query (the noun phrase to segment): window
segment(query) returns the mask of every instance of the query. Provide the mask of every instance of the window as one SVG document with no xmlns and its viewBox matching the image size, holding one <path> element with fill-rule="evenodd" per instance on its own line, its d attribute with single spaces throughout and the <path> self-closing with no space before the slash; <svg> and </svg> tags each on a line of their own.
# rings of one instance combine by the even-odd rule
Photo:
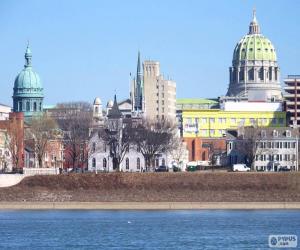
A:
<svg viewBox="0 0 300 250">
<path fill-rule="evenodd" d="M 92 147 L 92 152 L 94 153 L 96 150 L 96 144 L 97 143 L 93 142 Z"/>
<path fill-rule="evenodd" d="M 202 118 L 201 121 L 201 123 L 205 124 L 207 122 L 207 118 Z"/>
<path fill-rule="evenodd" d="M 254 68 L 251 68 L 248 72 L 248 80 L 254 80 Z"/>
<path fill-rule="evenodd" d="M 255 124 L 255 119 L 254 118 L 250 118 L 250 124 L 253 125 Z"/>
<path fill-rule="evenodd" d="M 140 169 L 140 158 L 137 158 L 137 169 Z"/>
<path fill-rule="evenodd" d="M 236 118 L 231 118 L 231 122 L 232 124 L 236 124 Z"/>
<path fill-rule="evenodd" d="M 30 104 L 28 100 L 26 103 L 26 111 L 30 111 Z"/>
<path fill-rule="evenodd" d="M 278 119 L 275 118 L 271 119 L 271 123 L 272 125 L 276 125 L 277 121 L 277 120 Z"/>
<path fill-rule="evenodd" d="M 269 80 L 272 80 L 272 67 L 269 67 Z"/>
<path fill-rule="evenodd" d="M 159 165 L 159 159 L 155 159 L 155 166 L 158 167 Z"/>
<path fill-rule="evenodd" d="M 126 170 L 129 170 L 129 158 L 126 158 Z"/>
<path fill-rule="evenodd" d="M 103 158 L 103 169 L 106 169 L 107 165 L 107 161 L 106 158 Z"/>
<path fill-rule="evenodd" d="M 291 131 L 287 130 L 286 133 L 286 137 L 291 137 Z"/>
<path fill-rule="evenodd" d="M 210 131 L 210 136 L 211 136 L 215 135 L 215 131 L 216 130 L 212 129 Z"/>
<path fill-rule="evenodd" d="M 96 159 L 94 157 L 92 160 L 92 167 L 95 168 L 96 168 Z"/>
<path fill-rule="evenodd" d="M 261 132 L 261 137 L 265 138 L 266 136 L 266 132 L 267 131 L 263 130 Z"/>
<path fill-rule="evenodd" d="M 273 137 L 278 137 L 278 131 L 274 130 L 273 131 Z"/>
<path fill-rule="evenodd" d="M 275 79 L 277 82 L 278 78 L 278 69 L 279 68 L 275 67 Z"/>
<path fill-rule="evenodd" d="M 264 70 L 262 66 L 259 70 L 259 78 L 260 80 L 264 80 Z"/>
<path fill-rule="evenodd" d="M 165 159 L 163 157 L 162 161 L 162 165 L 165 166 Z"/>
<path fill-rule="evenodd" d="M 211 118 L 209 119 L 210 123 L 214 123 L 215 122 L 215 118 Z"/>
<path fill-rule="evenodd" d="M 244 80 L 244 69 L 242 66 L 239 73 L 239 80 L 242 81 Z"/>
<path fill-rule="evenodd" d="M 43 110 L 42 109 L 42 103 L 40 103 L 39 106 L 39 111 Z"/>
<path fill-rule="evenodd" d="M 19 109 L 17 110 L 22 111 L 23 109 L 21 100 L 18 105 L 19 107 Z"/>
</svg>

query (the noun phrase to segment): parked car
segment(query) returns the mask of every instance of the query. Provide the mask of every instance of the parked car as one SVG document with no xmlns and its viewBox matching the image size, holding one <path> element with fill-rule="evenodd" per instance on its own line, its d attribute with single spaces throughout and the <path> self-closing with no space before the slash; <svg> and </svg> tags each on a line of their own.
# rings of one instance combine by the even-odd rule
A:
<svg viewBox="0 0 300 250">
<path fill-rule="evenodd" d="M 280 167 L 279 170 L 280 172 L 291 171 L 291 169 L 285 166 L 286 167 Z"/>
<path fill-rule="evenodd" d="M 168 172 L 169 170 L 167 166 L 162 166 L 164 165 L 160 166 L 156 168 L 155 167 L 155 172 Z"/>
<path fill-rule="evenodd" d="M 233 167 L 233 171 L 235 172 L 239 171 L 240 172 L 249 172 L 251 169 L 250 168 L 245 165 L 247 164 L 234 164 Z"/>
</svg>

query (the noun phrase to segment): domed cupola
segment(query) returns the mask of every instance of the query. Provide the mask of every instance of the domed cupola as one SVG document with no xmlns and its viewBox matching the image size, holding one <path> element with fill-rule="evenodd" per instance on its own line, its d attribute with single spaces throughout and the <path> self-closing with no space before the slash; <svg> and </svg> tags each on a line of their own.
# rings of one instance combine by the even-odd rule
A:
<svg viewBox="0 0 300 250">
<path fill-rule="evenodd" d="M 15 79 L 13 93 L 13 108 L 14 112 L 24 112 L 25 118 L 31 117 L 36 114 L 42 113 L 43 105 L 43 89 L 41 81 L 39 75 L 33 71 L 32 66 L 32 54 L 28 44 L 26 49 L 25 56 L 25 62 L 24 69 L 19 73 Z"/>
<path fill-rule="evenodd" d="M 253 14 L 253 18 L 249 26 L 249 32 L 236 45 L 233 53 L 232 66 L 230 69 L 230 82 L 227 96 L 247 97 L 252 100 L 267 101 L 281 100 L 282 98 L 280 83 L 280 75 L 275 48 L 269 39 L 264 36 L 260 33 L 260 27 L 256 18 L 256 13 L 254 9 Z"/>
</svg>

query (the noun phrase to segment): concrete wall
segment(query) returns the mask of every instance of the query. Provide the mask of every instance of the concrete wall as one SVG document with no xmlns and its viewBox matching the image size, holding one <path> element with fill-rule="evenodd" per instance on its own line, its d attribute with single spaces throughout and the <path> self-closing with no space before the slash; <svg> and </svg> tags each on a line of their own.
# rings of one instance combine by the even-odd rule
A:
<svg viewBox="0 0 300 250">
<path fill-rule="evenodd" d="M 25 175 L 21 174 L 0 174 L 0 187 L 7 187 L 12 186 L 18 184 L 24 177 L 25 179 Z"/>
<path fill-rule="evenodd" d="M 59 174 L 59 169 L 57 168 L 25 168 L 23 169 L 24 173 L 25 174 L 0 174 L 0 188 L 3 187 L 7 187 L 15 185 L 19 183 L 23 179 L 28 176 L 39 175 L 52 175 Z"/>
</svg>

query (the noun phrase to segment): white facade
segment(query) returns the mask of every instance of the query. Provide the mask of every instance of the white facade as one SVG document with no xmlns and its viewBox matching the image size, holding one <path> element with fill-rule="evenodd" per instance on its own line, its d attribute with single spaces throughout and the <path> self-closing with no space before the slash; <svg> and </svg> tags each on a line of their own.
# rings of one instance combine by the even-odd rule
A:
<svg viewBox="0 0 300 250">
<path fill-rule="evenodd" d="M 0 104 L 0 120 L 8 120 L 9 118 L 9 113 L 11 112 L 12 108 L 6 105 Z"/>
<path fill-rule="evenodd" d="M 113 172 L 113 166 L 112 157 L 110 157 L 110 153 L 109 146 L 104 143 L 102 139 L 99 138 L 98 133 L 94 133 L 89 142 L 89 151 L 88 170 L 92 172 Z M 134 146 L 131 146 L 129 152 L 125 154 L 125 155 L 120 165 L 120 171 L 125 172 L 141 172 L 146 171 L 145 160 L 142 154 L 136 150 Z M 155 160 L 155 167 L 162 165 L 169 165 L 170 159 L 165 155 L 159 155 Z"/>
<path fill-rule="evenodd" d="M 283 109 L 282 102 L 255 102 L 243 101 L 239 101 L 237 98 L 234 102 L 233 100 L 220 102 L 220 106 L 222 110 L 227 111 L 256 111 L 260 112 L 269 111 L 275 111 L 273 112 L 279 111 L 283 111 Z"/>
</svg>

